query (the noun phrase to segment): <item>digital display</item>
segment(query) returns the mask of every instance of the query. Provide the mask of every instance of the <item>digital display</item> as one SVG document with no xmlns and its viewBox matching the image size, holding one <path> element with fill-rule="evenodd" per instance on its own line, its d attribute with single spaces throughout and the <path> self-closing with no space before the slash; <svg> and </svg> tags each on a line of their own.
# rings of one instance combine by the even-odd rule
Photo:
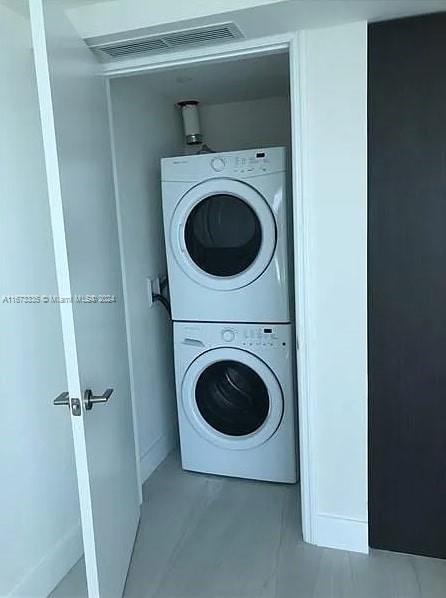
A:
<svg viewBox="0 0 446 598">
<path fill-rule="evenodd" d="M 272 329 L 268 328 L 266 328 L 262 331 L 265 333 L 270 334 L 272 333 Z"/>
<path fill-rule="evenodd" d="M 256 158 L 265 158 L 265 153 L 263 152 L 260 152 L 256 153 Z"/>
</svg>

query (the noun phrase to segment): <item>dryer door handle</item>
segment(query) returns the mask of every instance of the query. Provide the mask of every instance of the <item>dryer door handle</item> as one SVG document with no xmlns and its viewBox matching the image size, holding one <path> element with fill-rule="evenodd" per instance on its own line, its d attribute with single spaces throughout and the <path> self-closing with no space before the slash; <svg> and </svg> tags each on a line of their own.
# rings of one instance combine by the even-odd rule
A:
<svg viewBox="0 0 446 598">
<path fill-rule="evenodd" d="M 189 338 L 185 338 L 182 342 L 183 345 L 185 345 L 197 347 L 205 347 L 205 344 L 201 341 L 197 339 Z"/>
</svg>

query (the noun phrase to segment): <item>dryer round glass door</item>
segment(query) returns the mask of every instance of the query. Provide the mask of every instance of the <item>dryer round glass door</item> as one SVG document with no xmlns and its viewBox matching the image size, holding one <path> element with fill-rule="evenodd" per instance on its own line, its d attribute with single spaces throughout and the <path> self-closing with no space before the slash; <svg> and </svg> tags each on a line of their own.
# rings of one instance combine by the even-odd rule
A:
<svg viewBox="0 0 446 598">
<path fill-rule="evenodd" d="M 279 383 L 271 370 L 261 359 L 246 351 L 230 348 L 217 348 L 201 355 L 191 364 L 184 377 L 182 391 L 183 407 L 189 420 L 200 435 L 221 447 L 238 449 L 256 447 L 270 438 L 278 428 L 283 414 L 283 396 Z"/>
<path fill-rule="evenodd" d="M 236 196 L 222 193 L 210 195 L 196 204 L 187 217 L 184 234 L 186 250 L 193 261 L 204 273 L 220 277 L 236 276 L 245 271 L 254 261 L 259 253 L 262 241 L 262 231 L 260 222 L 254 210 L 244 201 Z"/>
<path fill-rule="evenodd" d="M 237 289 L 249 284 L 259 277 L 268 266 L 272 258 L 276 243 L 276 229 L 274 217 L 266 201 L 260 193 L 245 183 L 228 179 L 212 179 L 196 186 L 183 196 L 174 213 L 171 225 L 171 242 L 172 250 L 178 262 L 186 274 L 204 286 L 216 289 L 225 290 Z"/>
</svg>

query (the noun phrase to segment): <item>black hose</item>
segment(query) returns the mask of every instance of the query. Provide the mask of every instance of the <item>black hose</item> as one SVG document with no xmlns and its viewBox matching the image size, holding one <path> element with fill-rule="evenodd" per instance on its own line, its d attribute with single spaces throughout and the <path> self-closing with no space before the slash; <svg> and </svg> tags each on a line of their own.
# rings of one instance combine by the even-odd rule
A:
<svg viewBox="0 0 446 598">
<path fill-rule="evenodd" d="M 160 279 L 160 287 L 161 293 L 166 287 L 167 289 L 168 283 L 168 278 L 169 277 L 165 276 Z"/>
<path fill-rule="evenodd" d="M 170 318 L 171 318 L 171 308 L 169 300 L 167 298 L 160 294 L 153 294 L 152 297 L 152 301 L 155 302 L 160 302 L 164 307 L 168 313 Z"/>
</svg>

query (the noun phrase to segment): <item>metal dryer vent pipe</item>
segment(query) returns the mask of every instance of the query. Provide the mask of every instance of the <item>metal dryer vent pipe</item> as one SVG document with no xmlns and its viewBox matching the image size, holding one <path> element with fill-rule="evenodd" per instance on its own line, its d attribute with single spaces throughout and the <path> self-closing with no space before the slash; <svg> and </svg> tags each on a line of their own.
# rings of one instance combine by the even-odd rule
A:
<svg viewBox="0 0 446 598">
<path fill-rule="evenodd" d="M 199 113 L 198 109 L 199 101 L 195 100 L 185 100 L 177 103 L 177 106 L 181 109 L 183 120 L 184 133 L 187 145 L 193 145 L 202 144 L 203 138 L 200 129 Z"/>
</svg>

